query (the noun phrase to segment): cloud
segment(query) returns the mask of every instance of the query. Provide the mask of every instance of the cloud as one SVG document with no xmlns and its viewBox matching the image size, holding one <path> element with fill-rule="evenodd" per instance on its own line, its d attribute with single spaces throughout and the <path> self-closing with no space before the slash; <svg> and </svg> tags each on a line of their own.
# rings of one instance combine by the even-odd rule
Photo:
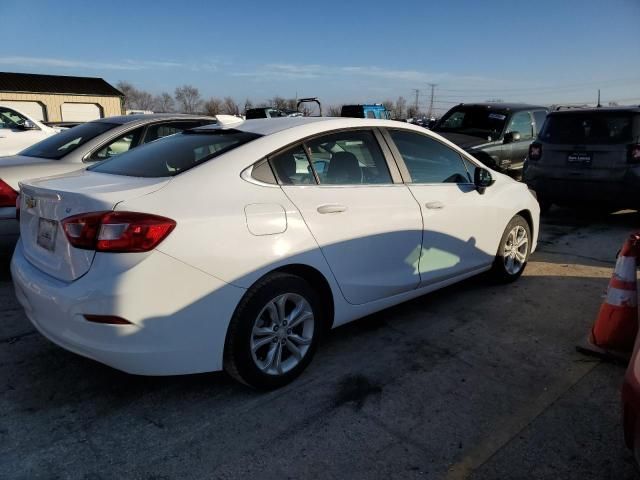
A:
<svg viewBox="0 0 640 480">
<path fill-rule="evenodd" d="M 13 56 L 0 56 L 0 65 L 6 65 L 26 67 L 41 67 L 64 68 L 78 68 L 102 70 L 126 70 L 124 71 L 155 69 L 162 68 L 180 68 L 184 64 L 168 61 L 148 61 L 126 60 L 120 63 L 102 62 L 75 60 L 70 59 L 52 58 Z"/>
<path fill-rule="evenodd" d="M 265 64 L 247 71 L 231 72 L 231 76 L 275 80 L 287 80 L 310 79 L 338 77 L 356 77 L 391 80 L 397 82 L 420 84 L 443 81 L 450 82 L 461 82 L 465 83 L 474 82 L 486 83 L 491 79 L 474 76 L 455 75 L 444 72 L 427 72 L 416 70 L 403 70 L 384 68 L 377 66 L 341 66 L 310 64 Z"/>
</svg>

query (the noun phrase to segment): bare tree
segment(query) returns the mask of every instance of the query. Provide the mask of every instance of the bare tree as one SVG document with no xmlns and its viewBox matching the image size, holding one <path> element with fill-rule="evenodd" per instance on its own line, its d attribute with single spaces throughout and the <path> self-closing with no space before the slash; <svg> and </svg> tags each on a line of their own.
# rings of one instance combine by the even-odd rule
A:
<svg viewBox="0 0 640 480">
<path fill-rule="evenodd" d="M 327 115 L 331 117 L 340 117 L 342 108 L 342 105 L 333 105 L 329 106 L 327 111 Z"/>
<path fill-rule="evenodd" d="M 223 113 L 223 101 L 218 98 L 212 97 L 204 103 L 203 109 L 207 115 L 214 116 Z"/>
<path fill-rule="evenodd" d="M 124 95 L 124 106 L 127 111 L 133 108 L 133 103 L 135 99 L 137 91 L 134 86 L 130 83 L 125 81 L 119 81 L 116 86 Z"/>
<path fill-rule="evenodd" d="M 196 113 L 202 107 L 202 99 L 199 90 L 195 87 L 191 85 L 184 85 L 175 89 L 175 98 L 179 105 L 180 109 L 183 113 Z"/>
<path fill-rule="evenodd" d="M 159 112 L 166 113 L 173 112 L 175 108 L 175 103 L 173 98 L 168 92 L 164 92 L 154 97 L 154 108 L 153 106 L 154 111 Z"/>
<path fill-rule="evenodd" d="M 144 110 L 148 111 L 153 109 L 154 105 L 154 97 L 150 93 L 146 91 L 138 90 L 135 102 L 135 108 L 140 110 Z"/>
<path fill-rule="evenodd" d="M 415 118 L 418 114 L 419 112 L 415 105 L 410 105 L 407 109 L 407 118 Z"/>
<path fill-rule="evenodd" d="M 248 109 L 250 109 L 254 108 L 253 102 L 249 99 L 247 98 L 245 101 L 244 105 L 244 109 L 245 113 Z"/>
<path fill-rule="evenodd" d="M 397 100 L 396 101 L 395 106 L 393 112 L 393 118 L 398 119 L 403 119 L 405 118 L 405 114 L 407 103 L 406 99 L 402 96 L 399 96 Z"/>
<path fill-rule="evenodd" d="M 286 109 L 287 107 L 287 100 L 284 98 L 279 96 L 275 96 L 272 100 L 272 105 L 274 108 L 281 109 Z"/>
<path fill-rule="evenodd" d="M 125 95 L 125 109 L 129 110 L 133 109 L 150 110 L 153 106 L 153 96 L 148 92 L 135 88 L 131 83 L 124 81 L 119 81 L 116 87 Z"/>
<path fill-rule="evenodd" d="M 387 99 L 383 101 L 382 104 L 386 109 L 388 112 L 392 112 L 394 108 L 394 102 L 391 100 Z"/>
<path fill-rule="evenodd" d="M 286 100 L 286 108 L 290 110 L 296 110 L 297 108 L 297 99 L 293 98 L 291 98 Z"/>
<path fill-rule="evenodd" d="M 240 115 L 240 106 L 230 97 L 225 97 L 222 103 L 222 113 L 230 115 Z"/>
</svg>

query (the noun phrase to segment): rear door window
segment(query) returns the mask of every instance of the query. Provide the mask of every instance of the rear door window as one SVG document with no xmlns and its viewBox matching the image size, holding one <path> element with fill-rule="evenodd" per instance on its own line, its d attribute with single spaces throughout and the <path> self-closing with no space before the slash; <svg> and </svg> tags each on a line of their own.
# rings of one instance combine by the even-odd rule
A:
<svg viewBox="0 0 640 480">
<path fill-rule="evenodd" d="M 291 147 L 270 157 L 270 162 L 273 170 L 280 184 L 287 185 L 296 185 L 315 184 L 316 182 L 308 157 L 302 144 Z"/>
<path fill-rule="evenodd" d="M 139 127 L 120 136 L 101 147 L 90 156 L 86 161 L 101 161 L 123 153 L 138 146 L 144 127 Z"/>
<path fill-rule="evenodd" d="M 144 145 L 99 163 L 88 169 L 97 172 L 136 177 L 172 177 L 232 150 L 261 136 L 257 134 L 231 129 L 226 130 L 188 130 L 180 134 L 172 135 Z"/>
<path fill-rule="evenodd" d="M 631 114 L 612 112 L 575 112 L 549 115 L 540 134 L 540 138 L 546 142 L 558 144 L 607 144 L 630 143 L 632 139 L 633 118 Z"/>
<path fill-rule="evenodd" d="M 321 184 L 344 185 L 371 184 L 389 184 L 393 183 L 384 155 L 372 131 L 368 130 L 352 130 L 321 136 L 308 141 L 306 145 L 311 155 L 311 162 Z"/>
</svg>

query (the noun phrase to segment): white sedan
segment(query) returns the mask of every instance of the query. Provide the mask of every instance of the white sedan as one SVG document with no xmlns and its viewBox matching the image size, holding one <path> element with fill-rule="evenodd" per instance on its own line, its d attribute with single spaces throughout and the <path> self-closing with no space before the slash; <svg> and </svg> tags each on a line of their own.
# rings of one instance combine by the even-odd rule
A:
<svg viewBox="0 0 640 480">
<path fill-rule="evenodd" d="M 17 296 L 33 324 L 49 339 L 67 349 L 130 373 L 149 375 L 186 374 L 224 369 L 241 382 L 260 388 L 275 388 L 292 380 L 309 364 L 323 331 L 486 271 L 505 282 L 519 278 L 531 252 L 535 249 L 539 226 L 539 205 L 527 186 L 486 168 L 453 144 L 422 128 L 393 121 L 344 118 L 290 118 L 246 121 L 219 116 L 218 123 L 167 137 L 78 172 L 21 184 L 21 235 L 11 265 Z"/>
</svg>

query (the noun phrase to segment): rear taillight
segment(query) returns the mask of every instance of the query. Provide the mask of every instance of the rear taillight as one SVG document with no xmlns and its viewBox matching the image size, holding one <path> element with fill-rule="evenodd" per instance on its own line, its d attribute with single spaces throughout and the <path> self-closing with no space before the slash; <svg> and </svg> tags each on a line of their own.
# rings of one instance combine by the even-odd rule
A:
<svg viewBox="0 0 640 480">
<path fill-rule="evenodd" d="M 633 144 L 628 146 L 628 163 L 635 164 L 640 164 L 640 144 Z"/>
<path fill-rule="evenodd" d="M 72 216 L 62 220 L 62 226 L 69 241 L 76 248 L 108 252 L 146 252 L 153 249 L 166 238 L 176 226 L 176 222 L 170 219 L 154 215 L 134 212 L 96 212 Z"/>
<path fill-rule="evenodd" d="M 538 143 L 533 143 L 529 145 L 529 152 L 528 159 L 534 161 L 539 161 L 542 155 L 542 145 Z"/>
<path fill-rule="evenodd" d="M 0 207 L 15 207 L 18 193 L 6 183 L 0 179 Z"/>
</svg>

